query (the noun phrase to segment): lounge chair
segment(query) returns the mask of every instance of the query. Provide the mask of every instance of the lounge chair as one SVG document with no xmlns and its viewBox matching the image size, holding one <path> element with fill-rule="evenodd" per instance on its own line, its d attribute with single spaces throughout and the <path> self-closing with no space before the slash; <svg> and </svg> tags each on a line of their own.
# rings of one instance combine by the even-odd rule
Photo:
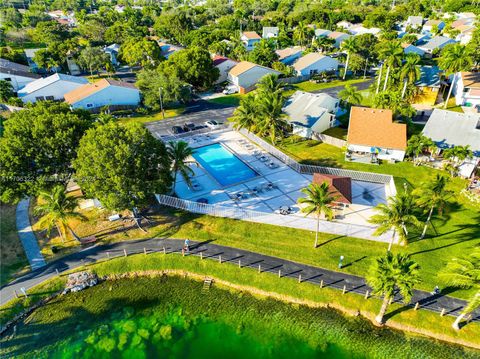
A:
<svg viewBox="0 0 480 359">
<path fill-rule="evenodd" d="M 268 163 L 268 167 L 272 169 L 275 169 L 279 167 L 280 166 L 276 163 L 272 161 L 273 162 Z"/>
<path fill-rule="evenodd" d="M 262 162 L 265 162 L 269 160 L 269 158 L 267 156 L 263 155 L 258 159 Z"/>
</svg>

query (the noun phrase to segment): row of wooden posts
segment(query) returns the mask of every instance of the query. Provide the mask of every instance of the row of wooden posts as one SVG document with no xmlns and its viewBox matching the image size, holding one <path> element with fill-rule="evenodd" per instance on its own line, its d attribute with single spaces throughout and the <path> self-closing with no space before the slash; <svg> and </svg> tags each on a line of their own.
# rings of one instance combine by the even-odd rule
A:
<svg viewBox="0 0 480 359">
<path fill-rule="evenodd" d="M 364 296 L 365 299 L 368 299 L 370 296 L 370 292 L 367 290 Z M 446 312 L 446 308 L 443 308 L 440 313 L 440 316 L 444 316 Z M 415 307 L 414 305 L 414 310 L 418 310 L 420 306 L 419 302 L 416 302 Z M 342 294 L 345 294 L 347 292 L 346 285 L 344 285 L 342 290 Z M 320 288 L 324 288 L 324 283 L 323 278 L 320 282 Z M 299 273 L 298 279 L 298 283 L 302 283 L 302 277 Z M 261 264 L 258 264 L 258 273 L 262 272 Z M 281 269 L 278 269 L 278 277 L 281 278 L 282 274 Z M 241 260 L 239 258 L 238 263 L 238 268 L 242 268 Z M 220 254 L 218 258 L 219 263 L 222 264 L 222 257 Z M 124 257 L 128 256 L 126 249 L 123 249 Z M 143 251 L 144 255 L 148 254 L 147 250 L 144 246 Z M 163 246 L 163 254 L 167 254 L 166 248 Z M 109 251 L 106 252 L 108 259 L 111 259 Z M 15 297 L 19 298 L 18 293 L 14 289 Z M 204 260 L 203 259 L 203 253 L 201 250 L 200 255 L 200 259 Z M 185 252 L 186 251 L 182 250 L 182 256 L 185 256 Z M 58 269 L 55 269 L 58 276 L 60 275 Z M 28 297 L 25 289 L 24 296 Z M 390 305 L 393 301 L 393 298 L 390 299 Z M 83 263 L 83 258 L 82 261 Z"/>
</svg>

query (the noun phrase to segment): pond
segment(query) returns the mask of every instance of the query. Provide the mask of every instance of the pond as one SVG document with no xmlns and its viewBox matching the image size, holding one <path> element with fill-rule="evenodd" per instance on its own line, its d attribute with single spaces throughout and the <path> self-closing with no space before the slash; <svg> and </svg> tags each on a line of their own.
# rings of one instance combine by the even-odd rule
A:
<svg viewBox="0 0 480 359">
<path fill-rule="evenodd" d="M 178 277 L 159 277 L 127 279 L 106 282 L 84 291 L 59 297 L 34 313 L 29 319 L 27 324 L 19 326 L 15 337 L 1 342 L 2 356 L 47 358 L 159 358 L 375 358 L 478 358 L 479 353 L 472 350 L 384 328 L 378 328 L 360 317 L 346 317 L 334 310 L 324 308 L 314 309 L 299 305 L 288 304 L 272 299 L 260 299 L 247 293 L 213 287 L 207 291 L 202 290 L 203 283 Z"/>
</svg>

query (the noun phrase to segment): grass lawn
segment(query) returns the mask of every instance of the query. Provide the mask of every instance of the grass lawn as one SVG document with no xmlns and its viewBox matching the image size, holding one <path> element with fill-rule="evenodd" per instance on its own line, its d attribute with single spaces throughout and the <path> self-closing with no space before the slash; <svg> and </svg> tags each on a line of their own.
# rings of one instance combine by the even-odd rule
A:
<svg viewBox="0 0 480 359">
<path fill-rule="evenodd" d="M 158 111 L 151 114 L 145 115 L 135 114 L 130 117 L 126 117 L 120 118 L 119 117 L 118 122 L 126 124 L 126 123 L 130 123 L 134 122 L 139 123 L 145 123 L 159 121 L 163 120 L 162 112 Z M 185 109 L 185 107 L 177 107 L 179 108 L 167 109 L 165 111 L 165 119 L 177 116 L 181 114 Z"/>
<path fill-rule="evenodd" d="M 122 279 L 128 283 L 127 288 L 135 288 L 118 303 L 114 297 L 123 295 L 122 282 L 108 282 L 97 287 L 76 294 L 58 298 L 39 310 L 30 319 L 33 328 L 26 327 L 25 330 L 37 333 L 48 331 L 50 327 L 62 323 L 63 327 L 73 321 L 75 328 L 87 327 L 92 325 L 86 318 L 111 311 L 108 307 L 114 304 L 119 307 L 136 300 L 142 301 L 146 287 L 150 297 L 159 291 L 153 289 L 155 283 L 162 283 L 155 277 L 160 275 L 162 270 L 172 270 L 178 275 L 184 273 L 198 281 L 202 281 L 205 275 L 215 278 L 215 284 L 210 293 L 202 294 L 208 299 L 210 294 L 222 289 L 229 289 L 232 293 L 245 292 L 236 300 L 228 300 L 224 303 L 211 304 L 216 298 L 211 298 L 208 304 L 202 305 L 203 297 L 193 301 L 192 305 L 206 308 L 211 307 L 220 309 L 234 307 L 237 314 L 244 313 L 242 309 L 242 298 L 249 298 L 248 291 L 259 299 L 271 297 L 281 301 L 296 303 L 292 306 L 298 311 L 301 304 L 316 308 L 328 305 L 351 314 L 359 313 L 372 321 L 382 303 L 376 298 L 365 299 L 362 295 L 351 293 L 343 295 L 337 290 L 308 283 L 299 284 L 297 280 L 289 278 L 278 278 L 275 274 L 258 272 L 249 268 L 239 268 L 230 264 L 223 264 L 210 260 L 202 260 L 197 257 L 184 257 L 155 253 L 146 256 L 142 254 L 112 260 L 90 265 L 86 268 L 94 271 L 100 276 L 110 276 L 126 274 L 133 279 Z M 437 314 L 421 309 L 417 311 L 403 307 L 394 303 L 387 310 L 387 325 L 397 328 L 426 331 L 440 338 L 458 342 L 464 341 L 480 345 L 480 324 L 470 323 L 457 332 L 450 327 L 454 319 L 447 316 L 441 317 Z M 62 288 L 66 276 L 61 276 L 30 290 L 28 299 L 16 299 L 0 308 L 0 318 L 3 322 L 26 305 L 30 305 L 39 299 Z M 279 310 L 268 311 L 268 318 L 275 312 L 275 325 L 282 326 L 284 322 L 278 314 Z M 139 275 L 147 275 L 153 283 L 149 285 L 142 285 L 146 278 L 134 279 Z M 201 295 L 200 282 L 191 296 Z M 155 302 L 143 299 L 144 307 L 152 306 Z M 269 301 L 264 301 L 259 305 L 268 307 L 274 304 Z M 411 337 L 408 342 L 415 348 L 414 342 L 420 338 Z M 318 312 L 318 322 L 323 321 L 324 315 Z M 75 321 L 76 316 L 86 316 L 84 320 Z M 335 317 L 334 323 L 341 321 L 342 317 Z M 171 289 L 173 298 L 178 291 Z M 365 339 L 377 337 L 369 334 Z M 372 328 L 366 331 L 370 333 L 377 328 Z M 395 340 L 389 334 L 387 340 Z M 191 297 L 184 293 L 181 298 Z M 108 320 L 110 316 L 100 315 Z M 67 307 L 72 300 L 72 307 Z M 25 344 L 19 340 L 18 345 Z M 57 335 L 54 330 L 51 335 Z"/>
<path fill-rule="evenodd" d="M 323 134 L 340 139 L 345 140 L 346 140 L 348 131 L 347 129 L 339 127 L 333 127 L 328 129 L 321 134 Z"/>
<path fill-rule="evenodd" d="M 363 97 L 361 102 L 360 105 L 366 107 L 372 107 L 373 105 L 373 103 L 374 93 L 372 93 L 368 90 L 361 90 L 363 91 L 359 91 L 359 92 L 362 96 Z"/>
<path fill-rule="evenodd" d="M 0 203 L 0 284 L 1 286 L 11 280 L 13 275 L 23 269 L 28 267 L 28 262 L 21 243 L 17 233 L 15 218 L 16 206 Z"/>
<path fill-rule="evenodd" d="M 238 106 L 243 95 L 241 94 L 230 94 L 232 95 L 227 95 L 214 98 L 208 100 L 208 102 L 216 104 L 225 105 Z"/>
<path fill-rule="evenodd" d="M 343 86 L 348 84 L 352 85 L 364 82 L 369 80 L 359 79 L 353 79 L 349 80 L 335 80 L 327 83 L 321 82 L 319 83 L 308 81 L 301 82 L 296 84 L 292 84 L 293 89 L 284 92 L 284 96 L 289 96 L 296 91 L 312 92 L 339 86 Z"/>
</svg>

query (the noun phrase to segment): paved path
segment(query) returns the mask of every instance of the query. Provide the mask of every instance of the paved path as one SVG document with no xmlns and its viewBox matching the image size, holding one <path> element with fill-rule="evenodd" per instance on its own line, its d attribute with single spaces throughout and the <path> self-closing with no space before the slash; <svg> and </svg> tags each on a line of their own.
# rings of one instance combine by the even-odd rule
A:
<svg viewBox="0 0 480 359">
<path fill-rule="evenodd" d="M 239 260 L 242 267 L 250 267 L 263 272 L 269 272 L 276 275 L 280 272 L 282 277 L 301 278 L 301 282 L 308 282 L 319 285 L 322 280 L 324 285 L 342 290 L 345 286 L 346 292 L 354 292 L 364 295 L 369 288 L 365 283 L 365 278 L 297 263 L 283 259 L 264 255 L 234 248 L 217 245 L 210 242 L 198 243 L 192 242 L 191 249 L 191 254 L 196 255 L 202 254 L 204 259 L 212 259 L 218 261 L 220 255 L 225 265 L 234 265 L 238 268 Z M 20 287 L 30 288 L 56 275 L 56 268 L 61 272 L 72 269 L 86 263 L 91 263 L 108 257 L 124 256 L 124 248 L 128 254 L 143 253 L 144 248 L 149 252 L 161 252 L 165 246 L 168 255 L 180 252 L 183 241 L 171 239 L 147 239 L 94 246 L 47 264 L 44 268 L 38 269 L 16 280 L 0 289 L 0 306 L 13 299 L 15 290 L 20 293 Z M 422 291 L 415 291 L 412 303 L 420 302 L 420 307 L 440 313 L 445 307 L 446 315 L 456 316 L 465 305 L 466 301 L 444 295 L 435 295 Z M 474 313 L 473 320 L 480 321 L 480 309 Z M 390 316 L 407 308 L 401 308 L 394 311 Z M 396 297 L 395 301 L 400 302 L 401 298 Z"/>
<path fill-rule="evenodd" d="M 18 204 L 16 210 L 16 224 L 18 233 L 26 254 L 28 260 L 30 264 L 32 270 L 40 268 L 46 265 L 45 261 L 38 245 L 37 239 L 32 229 L 30 223 L 29 214 L 29 210 L 30 198 L 22 200 Z"/>
</svg>

